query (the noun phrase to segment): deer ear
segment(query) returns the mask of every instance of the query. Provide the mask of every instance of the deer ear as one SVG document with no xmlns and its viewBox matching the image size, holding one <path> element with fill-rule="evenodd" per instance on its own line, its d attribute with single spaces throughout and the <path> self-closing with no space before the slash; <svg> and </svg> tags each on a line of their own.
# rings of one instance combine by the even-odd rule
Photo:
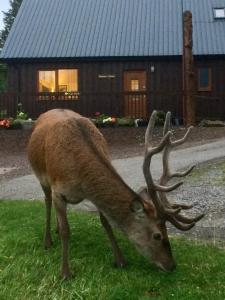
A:
<svg viewBox="0 0 225 300">
<path fill-rule="evenodd" d="M 150 197 L 148 192 L 147 187 L 141 187 L 137 192 L 140 197 L 144 200 L 149 203 L 149 202 L 152 203 L 152 201 Z"/>
<path fill-rule="evenodd" d="M 136 199 L 132 201 L 130 205 L 130 210 L 135 213 L 139 214 L 143 214 L 144 212 L 144 207 L 143 203 L 139 200 Z"/>
<path fill-rule="evenodd" d="M 138 195 L 142 197 L 144 199 L 148 198 L 146 199 L 148 199 L 149 195 L 148 197 L 148 192 L 147 187 L 142 187 L 137 190 Z"/>
</svg>

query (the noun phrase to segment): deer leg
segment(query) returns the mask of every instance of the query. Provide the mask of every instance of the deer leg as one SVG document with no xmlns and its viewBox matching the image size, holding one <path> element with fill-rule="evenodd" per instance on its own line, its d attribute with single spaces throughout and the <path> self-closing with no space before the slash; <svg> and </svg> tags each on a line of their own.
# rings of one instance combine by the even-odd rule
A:
<svg viewBox="0 0 225 300">
<path fill-rule="evenodd" d="M 48 187 L 42 185 L 42 188 L 44 192 L 45 196 L 46 215 L 45 233 L 44 238 L 44 248 L 47 249 L 51 247 L 53 243 L 52 244 L 51 231 L 51 212 L 52 204 L 51 189 Z"/>
<path fill-rule="evenodd" d="M 59 228 L 59 232 L 62 244 L 62 259 L 61 274 L 64 280 L 71 276 L 68 260 L 68 247 L 70 232 L 69 226 L 67 218 L 67 212 L 66 203 L 65 203 L 60 195 L 54 195 L 53 198 L 54 203 L 56 211 Z"/>
<path fill-rule="evenodd" d="M 124 267 L 128 264 L 127 263 L 125 259 L 122 254 L 112 230 L 111 226 L 108 221 L 105 217 L 100 211 L 99 213 L 101 222 L 111 243 L 112 247 L 112 249 L 115 261 L 115 265 L 118 267 Z"/>
<path fill-rule="evenodd" d="M 56 229 L 55 230 L 56 234 L 59 234 L 59 222 L 57 216 L 56 217 Z"/>
</svg>

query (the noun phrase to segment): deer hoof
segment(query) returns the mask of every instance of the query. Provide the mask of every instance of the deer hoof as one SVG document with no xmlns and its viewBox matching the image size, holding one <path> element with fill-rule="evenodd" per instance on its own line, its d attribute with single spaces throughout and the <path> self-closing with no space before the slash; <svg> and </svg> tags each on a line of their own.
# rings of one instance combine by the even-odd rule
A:
<svg viewBox="0 0 225 300">
<path fill-rule="evenodd" d="M 73 274 L 69 271 L 65 271 L 67 272 L 63 272 L 61 273 L 62 281 L 64 281 L 68 280 L 73 277 Z"/>
<path fill-rule="evenodd" d="M 127 262 L 124 260 L 120 260 L 122 261 L 118 261 L 114 262 L 114 266 L 117 268 L 123 268 L 127 267 Z"/>
</svg>

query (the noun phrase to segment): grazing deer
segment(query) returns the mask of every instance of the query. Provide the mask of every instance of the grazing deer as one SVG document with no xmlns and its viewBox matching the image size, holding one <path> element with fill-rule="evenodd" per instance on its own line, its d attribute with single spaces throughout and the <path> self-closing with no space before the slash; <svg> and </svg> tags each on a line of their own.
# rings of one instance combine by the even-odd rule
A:
<svg viewBox="0 0 225 300">
<path fill-rule="evenodd" d="M 44 244 L 46 249 L 51 245 L 50 220 L 52 202 L 54 203 L 59 228 L 59 232 L 62 242 L 62 277 L 67 278 L 70 274 L 68 255 L 69 225 L 67 219 L 67 204 L 76 204 L 87 198 L 98 208 L 101 222 L 111 242 L 116 265 L 121 267 L 125 265 L 125 260 L 114 236 L 110 223 L 116 225 L 129 239 L 143 255 L 165 271 L 171 271 L 176 267 L 172 254 L 165 223 L 168 221 L 181 230 L 188 230 L 194 226 L 197 221 L 201 219 L 203 215 L 190 219 L 179 214 L 182 209 L 188 209 L 192 206 L 176 204 L 170 204 L 165 193 L 175 189 L 183 183 L 179 183 L 166 187 L 167 182 L 174 177 L 182 177 L 190 173 L 193 167 L 184 172 L 171 173 L 168 166 L 168 158 L 170 150 L 185 141 L 191 129 L 189 129 L 183 139 L 176 141 L 171 141 L 172 134 L 169 130 L 170 120 L 170 113 L 167 113 L 164 129 L 164 136 L 158 146 L 150 147 L 156 115 L 154 111 L 152 115 L 145 136 L 145 156 L 143 166 L 143 170 L 148 188 L 142 188 L 137 194 L 122 179 L 111 164 L 106 143 L 102 135 L 90 120 L 70 110 L 55 109 L 42 114 L 39 118 L 28 145 L 28 154 L 31 165 L 41 185 L 45 195 L 46 213 L 46 224 Z M 163 151 L 163 173 L 159 183 L 154 183 L 150 170 L 152 156 Z"/>
</svg>

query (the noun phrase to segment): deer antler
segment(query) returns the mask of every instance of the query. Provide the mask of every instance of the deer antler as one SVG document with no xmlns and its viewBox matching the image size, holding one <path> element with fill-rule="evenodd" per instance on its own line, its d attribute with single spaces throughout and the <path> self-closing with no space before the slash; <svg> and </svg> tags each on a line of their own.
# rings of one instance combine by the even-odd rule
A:
<svg viewBox="0 0 225 300">
<path fill-rule="evenodd" d="M 170 127 L 171 112 L 167 113 L 164 125 L 163 133 L 163 137 L 161 141 L 158 146 L 154 147 L 150 146 L 153 135 L 153 131 L 155 123 L 157 112 L 153 111 L 146 131 L 145 138 L 145 156 L 143 166 L 143 170 L 147 185 L 149 194 L 161 218 L 170 222 L 179 229 L 184 230 L 188 230 L 192 228 L 198 220 L 199 221 L 204 215 L 204 213 L 194 218 L 188 218 L 183 216 L 179 214 L 182 209 L 189 209 L 193 207 L 192 205 L 176 204 L 170 204 L 165 193 L 174 190 L 184 183 L 180 182 L 170 186 L 166 186 L 169 180 L 175 177 L 183 177 L 190 173 L 195 166 L 190 167 L 189 169 L 183 172 L 179 172 L 171 173 L 169 166 L 169 155 L 171 150 L 175 147 L 185 142 L 192 128 L 190 127 L 183 138 L 179 140 L 175 141 L 171 141 L 172 132 L 169 131 Z M 160 152 L 163 151 L 163 173 L 159 181 L 159 184 L 155 183 L 153 179 L 151 174 L 150 167 L 152 156 Z"/>
</svg>

